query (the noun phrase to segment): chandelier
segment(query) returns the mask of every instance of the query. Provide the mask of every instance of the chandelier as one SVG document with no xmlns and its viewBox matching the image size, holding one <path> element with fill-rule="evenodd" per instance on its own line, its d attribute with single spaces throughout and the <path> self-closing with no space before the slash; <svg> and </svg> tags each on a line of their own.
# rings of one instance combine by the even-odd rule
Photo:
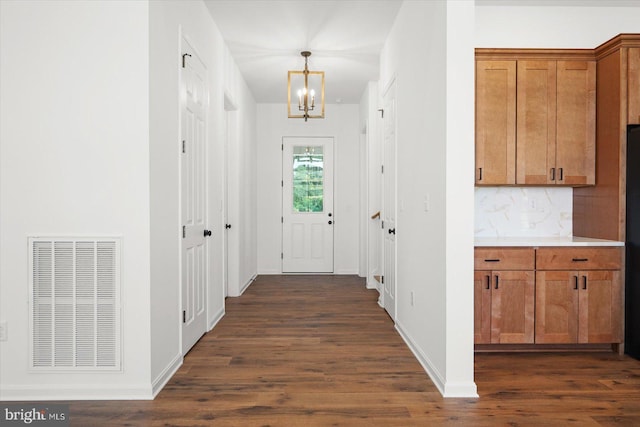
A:
<svg viewBox="0 0 640 427">
<path fill-rule="evenodd" d="M 310 118 L 324 118 L 325 105 L 324 98 L 324 71 L 309 71 L 308 66 L 308 59 L 311 54 L 311 51 L 302 51 L 301 54 L 305 59 L 304 71 L 288 71 L 288 118 L 304 118 L 306 122 Z M 319 106 L 316 105 L 316 96 L 319 96 Z M 292 88 L 296 91 L 292 97 Z"/>
</svg>

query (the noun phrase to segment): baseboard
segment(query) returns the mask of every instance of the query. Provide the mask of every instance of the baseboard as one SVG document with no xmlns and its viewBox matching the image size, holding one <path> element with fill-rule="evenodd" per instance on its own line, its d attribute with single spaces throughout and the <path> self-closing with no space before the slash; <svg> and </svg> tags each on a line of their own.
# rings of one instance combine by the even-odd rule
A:
<svg viewBox="0 0 640 427">
<path fill-rule="evenodd" d="M 333 274 L 338 275 L 358 275 L 359 273 L 360 272 L 356 269 L 344 269 L 340 270 L 336 270 Z"/>
<path fill-rule="evenodd" d="M 130 385 L 94 383 L 92 384 L 49 384 L 27 385 L 3 385 L 0 389 L 0 401 L 58 401 L 87 400 L 151 400 L 154 398 L 150 384 Z"/>
<path fill-rule="evenodd" d="M 154 399 L 157 395 L 178 370 L 183 362 L 183 357 L 181 354 L 177 354 L 174 358 L 156 378 L 152 383 L 152 395 Z"/>
<path fill-rule="evenodd" d="M 260 270 L 258 271 L 258 275 L 281 275 L 282 273 L 282 272 L 279 268 L 278 270 L 272 269 L 269 269 L 265 270 Z"/>
<path fill-rule="evenodd" d="M 225 313 L 225 309 L 224 304 L 213 317 L 213 318 L 209 320 L 208 325 L 208 331 L 212 330 L 220 320 L 224 317 Z"/>
<path fill-rule="evenodd" d="M 241 287 L 239 295 L 240 297 L 253 282 L 256 279 L 257 275 L 255 274 Z"/>
<path fill-rule="evenodd" d="M 396 322 L 396 329 L 423 368 L 439 391 L 444 398 L 478 398 L 476 386 L 474 382 L 469 383 L 463 382 L 455 383 L 447 382 L 440 372 L 415 342 L 411 336 L 406 331 L 399 322 Z"/>
</svg>

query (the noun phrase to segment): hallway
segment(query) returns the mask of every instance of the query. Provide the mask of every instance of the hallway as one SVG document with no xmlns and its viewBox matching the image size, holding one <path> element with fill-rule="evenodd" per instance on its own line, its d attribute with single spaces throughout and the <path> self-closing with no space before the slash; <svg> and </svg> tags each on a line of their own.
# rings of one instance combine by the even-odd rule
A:
<svg viewBox="0 0 640 427">
<path fill-rule="evenodd" d="M 480 354 L 476 356 L 476 379 L 481 399 L 443 399 L 393 327 L 393 323 L 377 303 L 377 292 L 365 289 L 363 281 L 355 276 L 260 276 L 242 297 L 226 300 L 227 314 L 213 331 L 203 337 L 186 357 L 184 364 L 154 401 L 72 402 L 70 410 L 71 426 L 331 426 L 426 426 L 444 424 L 484 426 L 510 425 L 638 425 L 640 421 L 640 362 L 610 353 L 556 354 Z"/>
</svg>

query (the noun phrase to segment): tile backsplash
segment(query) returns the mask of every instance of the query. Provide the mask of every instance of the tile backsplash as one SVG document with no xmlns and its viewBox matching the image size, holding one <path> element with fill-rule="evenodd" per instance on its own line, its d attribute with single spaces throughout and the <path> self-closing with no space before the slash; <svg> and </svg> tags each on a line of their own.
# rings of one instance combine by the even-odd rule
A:
<svg viewBox="0 0 640 427">
<path fill-rule="evenodd" d="M 475 237 L 572 237 L 572 228 L 573 188 L 561 188 L 543 187 L 475 187 Z"/>
</svg>

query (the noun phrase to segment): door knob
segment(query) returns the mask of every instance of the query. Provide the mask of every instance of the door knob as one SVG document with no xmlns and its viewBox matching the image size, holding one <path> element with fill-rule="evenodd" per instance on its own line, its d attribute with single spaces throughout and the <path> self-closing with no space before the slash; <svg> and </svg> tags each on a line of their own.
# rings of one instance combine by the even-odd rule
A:
<svg viewBox="0 0 640 427">
<path fill-rule="evenodd" d="M 390 234 L 394 234 L 395 236 L 395 228 L 391 229 L 388 229 L 388 233 Z"/>
<path fill-rule="evenodd" d="M 333 223 L 330 219 L 328 222 L 329 226 L 330 225 Z"/>
<path fill-rule="evenodd" d="M 231 224 L 226 224 L 225 227 L 225 229 L 230 229 L 231 228 Z"/>
<path fill-rule="evenodd" d="M 328 216 L 331 217 L 332 217 L 332 213 L 328 213 Z"/>
<path fill-rule="evenodd" d="M 212 235 L 212 231 L 210 230 L 206 230 L 205 228 L 204 233 L 204 237 L 207 237 Z"/>
</svg>

